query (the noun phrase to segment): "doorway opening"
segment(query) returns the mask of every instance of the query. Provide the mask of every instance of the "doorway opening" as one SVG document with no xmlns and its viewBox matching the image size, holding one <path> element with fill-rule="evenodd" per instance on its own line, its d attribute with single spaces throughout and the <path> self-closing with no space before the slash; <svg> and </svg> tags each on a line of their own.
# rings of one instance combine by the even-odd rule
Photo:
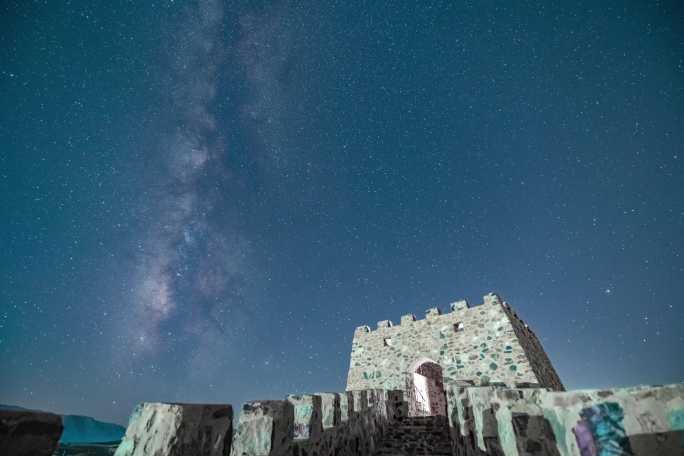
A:
<svg viewBox="0 0 684 456">
<path fill-rule="evenodd" d="M 435 362 L 428 360 L 420 360 L 412 366 L 407 375 L 408 411 L 409 416 L 432 416 L 439 415 L 446 416 L 446 400 L 443 382 L 442 368 Z"/>
</svg>

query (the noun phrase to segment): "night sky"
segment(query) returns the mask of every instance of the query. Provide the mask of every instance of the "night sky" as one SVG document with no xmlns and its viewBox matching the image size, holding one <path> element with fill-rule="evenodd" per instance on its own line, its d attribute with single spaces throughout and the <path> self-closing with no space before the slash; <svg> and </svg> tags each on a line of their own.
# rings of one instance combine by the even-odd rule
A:
<svg viewBox="0 0 684 456">
<path fill-rule="evenodd" d="M 498 291 L 534 329 L 569 389 L 684 381 L 684 7 L 680 1 L 491 2 L 236 2 L 3 1 L 0 9 L 0 403 L 80 414 L 123 423 L 139 401 L 229 402 L 283 397 L 288 393 L 344 390 L 354 327 L 438 307 L 463 297 L 476 304 L 487 291 Z"/>
</svg>

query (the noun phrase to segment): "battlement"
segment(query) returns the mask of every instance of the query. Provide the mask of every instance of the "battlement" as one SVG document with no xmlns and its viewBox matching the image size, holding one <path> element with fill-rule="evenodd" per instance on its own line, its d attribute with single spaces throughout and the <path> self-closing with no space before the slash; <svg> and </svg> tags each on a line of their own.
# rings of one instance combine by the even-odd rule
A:
<svg viewBox="0 0 684 456">
<path fill-rule="evenodd" d="M 426 309 L 425 314 L 425 320 L 432 320 L 447 315 L 453 315 L 468 311 L 474 308 L 482 305 L 501 304 L 502 302 L 499 296 L 492 292 L 483 297 L 483 303 L 472 307 L 467 300 L 460 300 L 450 303 L 448 313 L 444 314 L 440 308 L 434 307 Z M 424 321 L 419 319 L 413 314 L 406 314 L 401 317 L 399 324 L 395 325 L 392 320 L 387 320 L 377 321 L 376 330 L 381 330 L 385 331 L 393 329 L 400 330 L 399 326 L 404 326 L 413 324 Z M 355 333 L 360 335 L 376 331 L 367 325 L 363 325 L 356 328 Z"/>
<path fill-rule="evenodd" d="M 531 336 L 535 338 L 537 337 L 533 330 L 523 321 L 506 301 L 502 300 L 500 296 L 493 291 L 483 296 L 483 302 L 476 305 L 472 305 L 465 299 L 455 301 L 449 304 L 449 311 L 445 313 L 438 307 L 434 307 L 426 309 L 424 319 L 418 319 L 415 314 L 408 314 L 402 315 L 398 324 L 394 324 L 393 320 L 382 320 L 377 322 L 375 330 L 367 325 L 363 325 L 356 328 L 354 333 L 355 337 L 371 333 L 375 333 L 379 331 L 383 334 L 389 334 L 393 332 L 398 332 L 408 325 L 419 324 L 426 321 L 435 322 L 442 318 L 445 322 L 471 311 L 477 311 L 483 306 L 500 306 L 514 319 L 519 322 L 522 329 Z"/>
</svg>

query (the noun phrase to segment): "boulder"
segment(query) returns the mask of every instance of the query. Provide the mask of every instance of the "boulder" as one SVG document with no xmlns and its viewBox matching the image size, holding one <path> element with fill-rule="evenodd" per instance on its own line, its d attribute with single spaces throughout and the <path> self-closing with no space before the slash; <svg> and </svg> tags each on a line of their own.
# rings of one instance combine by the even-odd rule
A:
<svg viewBox="0 0 684 456">
<path fill-rule="evenodd" d="M 58 415 L 46 412 L 25 410 L 0 410 L 0 455 L 25 456 L 51 456 L 57 447 L 63 429 L 62 418 Z"/>
<path fill-rule="evenodd" d="M 114 456 L 224 456 L 229 453 L 232 439 L 232 425 L 233 411 L 231 406 L 226 404 L 188 404 L 166 403 L 142 403 L 137 406 L 130 418 L 126 433 Z"/>
</svg>

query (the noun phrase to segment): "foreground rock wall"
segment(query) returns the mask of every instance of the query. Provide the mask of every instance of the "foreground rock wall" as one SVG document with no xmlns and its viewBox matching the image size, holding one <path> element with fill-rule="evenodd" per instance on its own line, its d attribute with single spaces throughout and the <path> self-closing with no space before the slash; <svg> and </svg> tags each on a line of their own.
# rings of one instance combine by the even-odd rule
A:
<svg viewBox="0 0 684 456">
<path fill-rule="evenodd" d="M 285 400 L 248 402 L 243 407 L 236 432 L 233 436 L 231 405 L 142 403 L 132 414 L 124 439 L 116 452 L 117 456 L 361 456 L 379 454 L 430 454 L 468 456 L 684 456 L 684 383 L 662 386 L 556 392 L 538 388 L 511 389 L 503 386 L 475 386 L 464 383 L 447 385 L 448 428 L 444 417 L 407 417 L 407 407 L 401 391 L 376 390 L 290 395 Z M 0 456 L 52 455 L 62 430 L 60 416 L 40 412 L 4 411 L 0 413 Z M 64 454 L 84 454 L 94 449 L 68 448 Z"/>
<path fill-rule="evenodd" d="M 447 396 L 454 455 L 486 455 L 524 456 L 533 455 L 566 456 L 631 455 L 637 456 L 674 455 L 684 456 L 684 383 L 658 387 L 643 387 L 563 392 L 552 392 L 542 389 L 510 389 L 498 387 L 475 387 L 450 385 Z"/>
</svg>

